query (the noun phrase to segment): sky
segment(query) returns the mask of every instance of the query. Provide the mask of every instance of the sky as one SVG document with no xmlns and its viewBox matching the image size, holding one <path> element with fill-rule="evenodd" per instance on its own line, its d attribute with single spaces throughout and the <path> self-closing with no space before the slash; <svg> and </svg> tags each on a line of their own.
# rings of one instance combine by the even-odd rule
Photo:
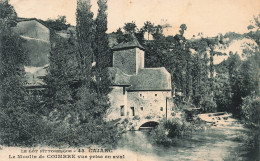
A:
<svg viewBox="0 0 260 161">
<path fill-rule="evenodd" d="M 187 24 L 187 29 L 185 36 L 189 39 L 192 35 L 196 35 L 200 32 L 202 32 L 204 36 L 215 36 L 219 33 L 223 34 L 230 31 L 234 32 L 243 33 L 248 32 L 247 28 L 254 15 L 260 14 L 260 0 L 108 0 L 108 33 L 115 31 L 120 27 L 123 27 L 124 23 L 134 21 L 138 27 L 142 27 L 145 21 L 150 21 L 155 24 L 162 24 L 169 23 L 172 27 L 165 31 L 167 35 L 174 35 L 178 32 L 180 24 Z M 59 15 L 65 15 L 70 24 L 75 25 L 76 0 L 10 0 L 10 4 L 14 6 L 19 17 L 32 18 L 34 17 L 45 20 L 49 18 L 54 19 Z M 92 10 L 96 16 L 98 6 L 97 8 L 96 0 L 92 0 Z"/>
</svg>

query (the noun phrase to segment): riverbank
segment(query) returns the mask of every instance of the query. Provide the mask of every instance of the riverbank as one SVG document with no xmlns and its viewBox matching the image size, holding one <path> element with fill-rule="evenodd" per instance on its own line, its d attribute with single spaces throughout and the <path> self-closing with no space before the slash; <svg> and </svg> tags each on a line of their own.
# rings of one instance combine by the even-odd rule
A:
<svg viewBox="0 0 260 161">
<path fill-rule="evenodd" d="M 149 131 L 129 131 L 124 134 L 118 143 L 117 149 L 127 151 L 131 153 L 138 153 L 139 157 L 144 156 L 142 157 L 148 156 L 153 159 L 162 161 L 167 160 L 225 160 L 229 161 L 238 160 L 259 160 L 259 154 L 256 147 L 253 149 L 249 147 L 252 142 L 256 136 L 250 136 L 255 133 L 249 129 L 244 127 L 242 123 L 238 120 L 234 118 L 229 114 L 216 115 L 212 114 L 204 114 L 204 116 L 207 115 L 207 128 L 200 130 L 193 134 L 188 136 L 180 137 L 175 138 L 173 143 L 167 146 L 160 144 L 156 144 L 154 139 Z"/>
</svg>

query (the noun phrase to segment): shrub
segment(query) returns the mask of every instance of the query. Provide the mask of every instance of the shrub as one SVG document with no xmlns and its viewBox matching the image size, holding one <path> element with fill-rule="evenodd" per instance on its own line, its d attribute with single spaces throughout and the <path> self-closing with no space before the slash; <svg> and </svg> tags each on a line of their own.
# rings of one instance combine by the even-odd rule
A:
<svg viewBox="0 0 260 161">
<path fill-rule="evenodd" d="M 205 98 L 207 99 L 203 99 L 201 102 L 201 105 L 204 112 L 215 112 L 216 110 L 217 105 L 216 104 L 214 101 L 210 100 L 210 98 Z"/>
<path fill-rule="evenodd" d="M 163 122 L 156 127 L 151 133 L 152 138 L 157 144 L 168 145 L 174 143 L 177 138 L 180 137 L 191 135 L 196 129 L 194 125 L 184 120 L 179 119 L 176 119 L 172 120 L 168 120 Z"/>
<path fill-rule="evenodd" d="M 168 137 L 168 131 L 164 126 L 160 125 L 158 126 L 152 131 L 151 132 L 151 137 L 155 143 L 160 144 L 166 146 L 168 146 L 172 144 L 173 142 L 173 140 Z"/>
<path fill-rule="evenodd" d="M 249 96 L 245 98 L 244 98 L 242 106 L 242 117 L 244 118 L 248 125 L 255 127 L 260 127 L 260 98 L 258 97 Z"/>
</svg>

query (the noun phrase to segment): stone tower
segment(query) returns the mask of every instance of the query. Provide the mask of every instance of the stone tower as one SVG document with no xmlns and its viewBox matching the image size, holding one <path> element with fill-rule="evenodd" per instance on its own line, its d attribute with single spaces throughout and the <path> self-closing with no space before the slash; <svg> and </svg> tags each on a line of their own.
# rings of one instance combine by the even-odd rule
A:
<svg viewBox="0 0 260 161">
<path fill-rule="evenodd" d="M 144 68 L 144 49 L 140 44 L 134 35 L 130 35 L 131 41 L 124 43 L 124 42 L 116 46 L 112 49 L 113 51 L 113 67 L 119 68 L 120 70 L 129 75 L 137 75 L 139 71 L 139 70 Z"/>
</svg>

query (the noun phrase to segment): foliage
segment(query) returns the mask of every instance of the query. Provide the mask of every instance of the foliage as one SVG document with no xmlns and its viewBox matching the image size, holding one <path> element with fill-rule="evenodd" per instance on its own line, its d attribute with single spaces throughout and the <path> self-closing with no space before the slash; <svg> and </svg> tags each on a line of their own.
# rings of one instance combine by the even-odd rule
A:
<svg viewBox="0 0 260 161">
<path fill-rule="evenodd" d="M 218 72 L 216 76 L 215 77 L 215 87 L 216 93 L 215 91 L 214 101 L 216 102 L 217 106 L 217 111 L 226 111 L 231 112 L 231 107 L 232 103 L 231 96 L 231 88 L 229 80 L 228 74 L 225 73 L 227 72 Z M 224 67 L 223 71 L 225 69 Z"/>
<path fill-rule="evenodd" d="M 255 41 L 258 45 L 259 47 L 260 43 L 260 13 L 258 16 L 254 16 L 254 20 L 250 22 L 252 23 L 248 26 L 248 30 L 251 30 L 251 32 L 250 32 L 249 36 L 254 40 L 255 40 Z M 256 30 L 254 33 L 252 30 Z"/>
<path fill-rule="evenodd" d="M 52 29 L 57 31 L 66 30 L 67 30 L 67 28 L 71 25 L 67 24 L 66 17 L 67 16 L 58 16 L 58 18 L 54 20 L 50 19 L 47 19 L 49 20 L 42 22 L 47 26 Z"/>
<path fill-rule="evenodd" d="M 201 104 L 201 106 L 204 112 L 216 112 L 216 110 L 217 106 L 215 102 L 213 101 L 208 97 L 205 97 L 207 98 L 202 99 Z"/>
<path fill-rule="evenodd" d="M 13 6 L 9 4 L 9 2 L 5 0 L 3 1 L 1 1 L 0 4 L 0 19 L 3 20 L 3 19 L 7 21 L 15 20 L 17 17 L 17 13 L 15 11 Z"/>
<path fill-rule="evenodd" d="M 174 144 L 176 139 L 180 137 L 188 136 L 195 132 L 196 131 L 201 129 L 200 124 L 201 123 L 192 122 L 190 123 L 183 119 L 171 119 L 173 120 L 168 120 L 164 121 L 160 124 L 152 131 L 151 132 L 151 136 L 155 143 L 160 144 L 167 146 Z"/>
<path fill-rule="evenodd" d="M 0 83 L 1 94 L 0 105 L 0 127 L 1 144 L 17 146 L 34 146 L 38 144 L 49 146 L 83 146 L 91 144 L 109 144 L 115 143 L 119 134 L 115 122 L 105 122 L 103 119 L 107 110 L 110 106 L 109 99 L 107 95 L 110 91 L 107 70 L 103 69 L 108 66 L 106 55 L 109 50 L 106 32 L 106 1 L 102 0 L 98 1 L 100 9 L 99 14 L 94 25 L 93 14 L 90 10 L 90 2 L 83 1 L 79 0 L 77 10 L 77 39 L 72 36 L 68 40 L 57 35 L 51 29 L 51 41 L 50 64 L 47 69 L 47 74 L 44 80 L 46 84 L 47 88 L 44 95 L 43 103 L 31 98 L 25 101 L 25 89 L 23 85 L 25 80 L 24 75 L 24 68 L 27 58 L 22 45 L 21 38 L 17 35 L 12 34 L 10 29 L 1 33 L 0 68 L 1 72 Z M 95 55 L 100 58 L 96 60 L 98 65 L 97 68 L 93 68 L 92 63 Z M 65 17 L 60 17 L 59 21 L 65 24 Z M 95 36 L 98 49 L 92 41 Z M 9 29 L 6 22 L 7 27 L 2 30 Z"/>
<path fill-rule="evenodd" d="M 32 137 L 32 133 L 28 129 L 33 126 L 34 122 L 32 122 L 35 118 L 26 108 L 26 103 L 24 99 L 25 95 L 25 87 L 24 89 L 25 75 L 24 66 L 27 61 L 27 54 L 22 44 L 22 39 L 17 35 L 11 31 L 9 27 L 9 23 L 17 16 L 12 6 L 8 4 L 8 0 L 0 3 L 1 14 L 0 25 L 0 78 L 0 127 L 0 134 L 1 138 L 0 143 L 7 145 L 18 145 L 26 143 L 30 144 Z"/>
<path fill-rule="evenodd" d="M 133 21 L 129 23 L 125 23 L 125 24 L 123 28 L 126 33 L 131 34 L 136 32 L 137 31 L 137 27 L 134 21 Z"/>
<path fill-rule="evenodd" d="M 260 128 L 260 117 L 259 119 L 260 113 L 260 101 L 259 97 L 255 97 L 251 95 L 249 95 L 243 99 L 243 103 L 241 109 L 242 107 L 242 115 L 245 120 L 246 120 L 248 125 L 254 128 Z"/>
<path fill-rule="evenodd" d="M 95 21 L 95 40 L 93 49 L 94 53 L 94 57 L 96 64 L 92 69 L 95 80 L 93 83 L 93 87 L 98 94 L 99 96 L 97 97 L 106 97 L 106 95 L 110 92 L 109 87 L 110 83 L 108 77 L 107 71 L 107 67 L 113 66 L 112 65 L 112 52 L 109 47 L 109 45 L 108 36 L 106 32 L 107 30 L 107 12 L 106 14 L 107 6 L 107 0 L 98 0 L 98 4 L 99 8 L 97 17 Z"/>
<path fill-rule="evenodd" d="M 141 30 L 145 31 L 143 32 L 148 32 L 148 40 L 150 40 L 150 35 L 153 34 L 154 34 L 155 28 L 154 23 L 153 25 L 150 21 L 146 21 L 144 24 L 143 28 Z"/>
<path fill-rule="evenodd" d="M 115 31 L 117 42 L 118 44 L 124 42 L 124 38 L 125 40 L 123 32 L 121 28 L 120 28 L 118 29 L 117 29 L 116 33 Z"/>
<path fill-rule="evenodd" d="M 260 135 L 259 128 L 251 128 L 250 130 L 242 131 L 239 133 L 237 135 L 234 139 L 234 141 L 237 141 L 241 143 L 241 145 L 239 149 L 239 151 L 241 151 L 245 152 L 242 156 L 247 158 L 247 160 L 258 160 L 260 156 L 259 152 L 260 148 L 259 144 L 260 142 Z M 234 154 L 224 157 L 226 158 L 223 159 L 227 160 L 231 160 L 233 159 L 232 155 L 234 155 Z M 240 156 L 237 154 L 235 154 L 238 158 Z M 241 153 L 240 155 L 241 158 Z"/>
<path fill-rule="evenodd" d="M 46 106 L 48 107 L 50 111 L 57 110 L 59 115 L 60 119 L 64 119 L 69 113 L 69 111 L 73 106 L 73 96 L 74 92 L 73 87 L 73 82 L 76 78 L 76 73 L 75 56 L 76 54 L 75 49 L 75 45 L 71 43 L 67 40 L 59 37 L 53 33 L 51 42 L 52 42 L 50 55 L 49 59 L 50 63 L 47 70 L 47 74 L 45 78 L 45 82 L 47 87 L 45 97 Z"/>
<path fill-rule="evenodd" d="M 109 46 L 108 37 L 106 33 L 107 29 L 107 12 L 106 14 L 107 6 L 107 0 L 98 0 L 98 3 L 99 9 L 97 17 L 95 21 L 96 26 L 95 37 L 95 47 L 94 52 L 96 63 L 96 67 L 98 72 L 100 73 L 102 69 L 104 69 L 112 65 L 112 53 L 109 48 Z"/>
<path fill-rule="evenodd" d="M 91 8 L 90 1 L 85 1 L 79 0 L 77 4 L 77 24 L 76 28 L 77 32 L 77 46 L 78 56 L 77 63 L 80 70 L 78 77 L 80 84 L 76 91 L 76 96 L 73 108 L 71 111 L 68 121 L 71 127 L 79 137 L 75 139 L 73 145 L 83 144 L 81 145 L 92 144 L 97 144 L 107 142 L 114 142 L 117 134 L 115 126 L 110 126 L 103 120 L 106 111 L 110 106 L 109 99 L 107 95 L 109 92 L 109 81 L 103 81 L 108 77 L 107 72 L 108 71 L 103 69 L 108 66 L 109 62 L 107 52 L 109 52 L 108 43 L 106 32 L 107 28 L 106 15 L 107 1 L 103 0 L 98 1 L 99 9 L 98 15 L 95 21 L 93 19 L 93 14 L 90 9 Z M 93 61 L 96 60 L 96 66 L 92 66 Z M 96 41 L 92 42 L 92 38 L 96 38 Z M 110 130 L 106 130 L 109 126 Z M 105 139 L 104 135 L 108 135 Z"/>
<path fill-rule="evenodd" d="M 77 46 L 78 52 L 78 60 L 79 68 L 81 73 L 80 80 L 85 84 L 88 86 L 90 85 L 91 77 L 91 66 L 92 63 L 94 58 L 93 49 L 92 50 L 93 45 L 92 41 L 94 37 L 94 25 L 93 14 L 91 10 L 90 0 L 84 1 L 86 0 L 78 0 L 77 2 L 76 21 L 77 23 L 76 28 L 77 42 L 78 48 Z"/>
</svg>

